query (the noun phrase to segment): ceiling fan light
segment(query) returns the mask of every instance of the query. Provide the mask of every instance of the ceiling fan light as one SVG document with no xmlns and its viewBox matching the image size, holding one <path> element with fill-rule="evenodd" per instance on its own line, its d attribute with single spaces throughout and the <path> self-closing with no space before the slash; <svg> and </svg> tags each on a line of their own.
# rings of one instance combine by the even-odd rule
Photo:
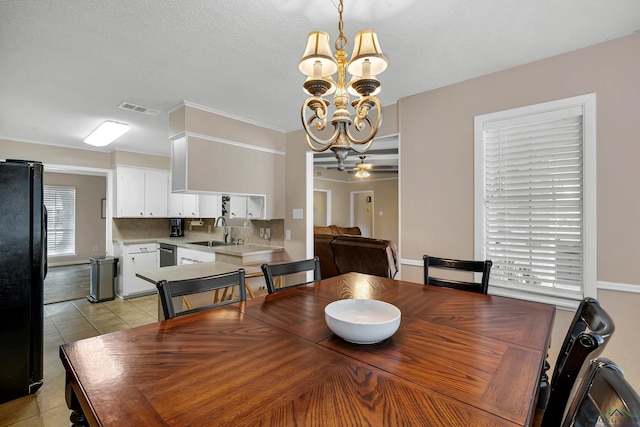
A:
<svg viewBox="0 0 640 427">
<path fill-rule="evenodd" d="M 361 179 L 366 178 L 370 176 L 370 174 L 367 170 L 359 169 L 356 173 L 355 175 L 356 177 Z"/>
</svg>

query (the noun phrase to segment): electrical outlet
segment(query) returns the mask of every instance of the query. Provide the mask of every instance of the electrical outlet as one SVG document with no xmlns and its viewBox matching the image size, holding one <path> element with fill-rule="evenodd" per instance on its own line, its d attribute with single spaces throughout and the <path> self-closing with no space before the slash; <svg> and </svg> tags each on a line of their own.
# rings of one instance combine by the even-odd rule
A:
<svg viewBox="0 0 640 427">
<path fill-rule="evenodd" d="M 269 238 L 270 240 L 270 228 L 266 228 L 264 232 L 264 238 L 268 240 Z"/>
<path fill-rule="evenodd" d="M 285 240 L 291 240 L 291 231 L 290 229 L 286 229 L 285 232 Z"/>
<path fill-rule="evenodd" d="M 260 237 L 264 237 L 264 228 L 260 228 L 259 231 L 259 235 Z"/>
<path fill-rule="evenodd" d="M 93 252 L 97 252 L 98 251 L 98 247 L 99 246 L 95 245 L 93 247 Z"/>
</svg>

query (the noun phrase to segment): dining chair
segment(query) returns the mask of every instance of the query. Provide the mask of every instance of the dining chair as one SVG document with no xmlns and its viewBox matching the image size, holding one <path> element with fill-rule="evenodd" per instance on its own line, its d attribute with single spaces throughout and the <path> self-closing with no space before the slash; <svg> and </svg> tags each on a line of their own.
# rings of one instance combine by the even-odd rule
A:
<svg viewBox="0 0 640 427">
<path fill-rule="evenodd" d="M 168 319 L 237 302 L 246 300 L 245 269 L 240 269 L 235 272 L 201 278 L 173 281 L 162 280 L 156 284 L 165 319 Z M 190 300 L 197 297 L 205 302 L 194 307 Z M 234 287 L 238 287 L 239 295 L 235 297 Z M 226 298 L 226 294 L 231 288 L 231 298 Z M 182 303 L 183 309 L 176 305 L 176 300 Z M 218 293 L 222 289 L 223 297 L 218 299 Z"/>
<path fill-rule="evenodd" d="M 609 314 L 604 310 L 596 299 L 588 297 L 582 300 L 574 316 L 559 352 L 550 384 L 548 389 L 543 385 L 540 391 L 538 406 L 544 409 L 541 423 L 542 427 L 560 426 L 573 389 L 589 361 L 599 356 L 615 330 L 615 325 Z"/>
<path fill-rule="evenodd" d="M 434 257 L 427 255 L 423 255 L 424 273 L 424 283 L 431 285 L 456 289 L 483 294 L 487 294 L 490 272 L 492 265 L 492 261 L 488 260 L 484 261 L 472 261 L 452 259 Z M 434 277 L 429 274 L 431 268 L 469 272 L 482 273 L 482 277 L 480 282 L 454 280 Z"/>
<path fill-rule="evenodd" d="M 625 379 L 622 369 L 608 358 L 599 358 L 592 361 L 567 411 L 562 427 L 595 427 L 624 426 L 640 426 L 640 396 Z"/>
<path fill-rule="evenodd" d="M 319 260 L 318 256 L 313 258 L 306 260 L 274 264 L 262 264 L 261 268 L 264 274 L 268 294 L 280 291 L 290 287 L 299 286 L 309 283 L 310 282 L 305 282 L 292 285 L 287 285 L 286 287 L 278 286 L 275 282 L 275 278 L 288 275 L 310 271 L 313 271 L 314 275 L 313 281 L 321 280 L 321 273 Z"/>
</svg>

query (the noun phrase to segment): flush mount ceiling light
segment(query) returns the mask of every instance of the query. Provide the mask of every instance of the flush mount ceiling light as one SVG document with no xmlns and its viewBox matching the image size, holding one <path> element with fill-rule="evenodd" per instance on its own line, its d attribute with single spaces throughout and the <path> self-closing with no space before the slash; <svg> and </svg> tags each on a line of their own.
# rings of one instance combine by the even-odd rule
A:
<svg viewBox="0 0 640 427">
<path fill-rule="evenodd" d="M 382 73 L 388 67 L 388 61 L 381 51 L 376 34 L 373 30 L 364 30 L 357 33 L 351 60 L 347 62 L 348 54 L 344 51 L 347 41 L 343 34 L 343 1 L 340 0 L 338 7 L 339 17 L 339 36 L 335 43 L 335 59 L 331 56 L 330 37 L 327 32 L 315 31 L 310 33 L 304 53 L 299 65 L 299 70 L 308 77 L 303 85 L 305 92 L 311 96 L 304 101 L 301 111 L 301 117 L 308 145 L 314 152 L 320 152 L 330 149 L 334 152 L 338 163 L 338 170 L 344 170 L 344 162 L 351 149 L 361 153 L 369 149 L 382 121 L 382 111 L 380 102 L 376 96 L 380 91 L 381 85 L 376 76 Z M 328 109 L 330 102 L 322 97 L 334 94 L 333 100 L 335 107 L 331 120 L 334 130 L 333 135 L 328 139 L 323 139 L 314 133 L 312 126 L 318 132 L 323 131 L 327 125 Z M 367 133 L 363 139 L 356 139 L 349 130 L 352 123 L 356 131 Z M 350 104 L 355 110 L 353 120 L 347 108 L 350 102 L 350 93 L 358 98 Z M 347 85 L 345 76 L 347 71 L 352 77 Z M 369 112 L 375 112 L 375 122 L 369 116 Z M 332 77 L 337 71 L 337 83 Z M 308 108 L 313 114 L 307 118 Z"/>
<path fill-rule="evenodd" d="M 106 146 L 125 133 L 130 129 L 129 125 L 112 121 L 105 121 L 88 136 L 84 140 L 85 143 L 96 146 Z"/>
<path fill-rule="evenodd" d="M 361 160 L 361 162 L 356 164 L 353 169 L 357 171 L 355 174 L 356 177 L 362 179 L 366 178 L 370 176 L 370 174 L 368 171 L 372 168 L 372 164 L 366 164 L 365 165 L 364 160 L 366 156 L 359 156 Z"/>
</svg>

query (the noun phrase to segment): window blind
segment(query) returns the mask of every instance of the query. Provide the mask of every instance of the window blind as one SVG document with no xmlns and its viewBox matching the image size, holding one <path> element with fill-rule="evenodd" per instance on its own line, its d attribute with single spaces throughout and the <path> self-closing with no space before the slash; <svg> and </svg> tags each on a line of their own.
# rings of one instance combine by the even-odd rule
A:
<svg viewBox="0 0 640 427">
<path fill-rule="evenodd" d="M 49 256 L 71 255 L 75 255 L 75 208 L 76 192 L 74 187 L 50 186 L 44 185 L 44 203 L 47 209 L 47 248 Z"/>
<path fill-rule="evenodd" d="M 483 127 L 484 151 L 484 253 L 493 263 L 489 286 L 516 291 L 520 295 L 531 294 L 578 301 L 584 297 L 584 223 L 584 143 L 582 106 L 574 106 L 563 109 L 485 122 Z"/>
</svg>

